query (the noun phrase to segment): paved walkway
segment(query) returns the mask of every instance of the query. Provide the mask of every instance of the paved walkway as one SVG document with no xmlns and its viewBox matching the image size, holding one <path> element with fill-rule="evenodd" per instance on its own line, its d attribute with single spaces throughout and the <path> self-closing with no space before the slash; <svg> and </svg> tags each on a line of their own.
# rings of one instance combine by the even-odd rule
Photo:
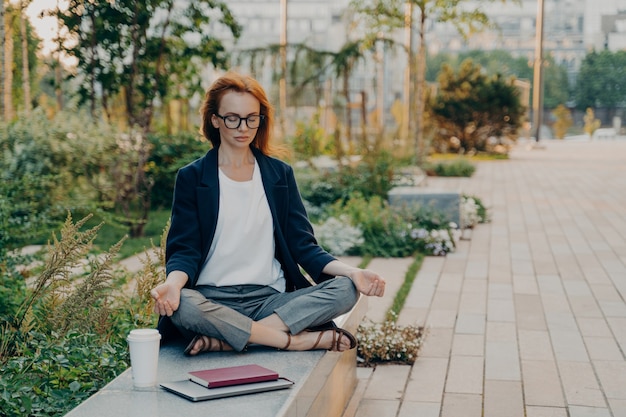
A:
<svg viewBox="0 0 626 417">
<path fill-rule="evenodd" d="M 359 385 L 343 417 L 626 417 L 626 140 L 598 141 L 543 141 L 543 149 L 533 149 L 523 142 L 512 152 L 508 161 L 481 162 L 471 179 L 430 178 L 427 186 L 455 190 L 480 197 L 489 208 L 493 220 L 474 229 L 470 240 L 461 241 L 456 252 L 445 257 L 427 257 L 418 274 L 399 320 L 403 324 L 427 325 L 428 335 L 415 365 L 381 365 L 373 369 L 359 368 Z M 403 266 L 391 274 L 401 276 Z"/>
</svg>

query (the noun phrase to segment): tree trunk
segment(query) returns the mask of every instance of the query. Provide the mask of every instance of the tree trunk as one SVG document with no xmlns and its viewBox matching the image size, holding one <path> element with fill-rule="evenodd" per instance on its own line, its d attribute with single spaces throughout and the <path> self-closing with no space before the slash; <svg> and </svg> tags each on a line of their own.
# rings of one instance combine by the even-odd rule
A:
<svg viewBox="0 0 626 417">
<path fill-rule="evenodd" d="M 405 3 L 405 47 L 407 51 L 407 64 L 404 81 L 404 105 L 400 137 L 408 145 L 410 142 L 410 138 L 414 137 L 415 131 L 415 82 L 414 78 L 415 70 L 415 54 L 413 50 L 413 5 L 410 0 Z"/>
<path fill-rule="evenodd" d="M 14 45 L 13 40 L 13 33 L 10 14 L 4 14 L 4 29 L 5 27 L 4 36 L 4 89 L 3 93 L 4 109 L 4 117 L 6 121 L 10 121 L 14 116 L 12 92 L 13 74 L 12 69 Z"/>
<path fill-rule="evenodd" d="M 420 8 L 419 46 L 416 73 L 416 83 L 415 112 L 417 125 L 415 134 L 415 155 L 417 165 L 421 165 L 423 161 L 425 148 L 424 143 L 424 136 L 425 128 L 424 124 L 425 118 L 424 112 L 425 110 L 426 88 L 425 74 L 426 70 L 425 25 L 426 17 L 425 8 Z"/>
<path fill-rule="evenodd" d="M 57 111 L 62 111 L 64 107 L 63 97 L 62 90 L 62 67 L 61 60 L 62 42 L 62 38 L 61 34 L 62 24 L 59 19 L 57 26 L 57 36 L 58 42 L 56 54 L 56 59 L 54 71 L 55 81 L 55 94 L 57 107 Z"/>
<path fill-rule="evenodd" d="M 31 107 L 31 93 L 30 86 L 29 63 L 28 48 L 27 27 L 27 19 L 25 11 L 28 3 L 22 0 L 20 3 L 20 26 L 22 49 L 22 80 L 24 95 L 24 111 L 26 115 L 30 115 Z"/>
<path fill-rule="evenodd" d="M 343 74 L 343 92 L 346 108 L 346 135 L 348 146 L 348 151 L 351 155 L 355 152 L 355 148 L 353 144 L 352 131 L 352 114 L 351 110 L 352 108 L 349 91 L 349 81 L 350 71 L 348 66 Z"/>
<path fill-rule="evenodd" d="M 0 0 L 0 39 L 2 39 L 4 44 L 5 34 L 4 16 L 5 17 L 4 1 Z M 0 91 L 2 91 L 4 84 L 4 64 L 5 60 L 4 47 L 0 49 Z"/>
</svg>

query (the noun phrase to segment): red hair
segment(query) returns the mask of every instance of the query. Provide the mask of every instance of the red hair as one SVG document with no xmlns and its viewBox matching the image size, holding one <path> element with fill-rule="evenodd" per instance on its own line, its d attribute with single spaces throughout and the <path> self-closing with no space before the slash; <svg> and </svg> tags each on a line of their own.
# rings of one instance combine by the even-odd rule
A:
<svg viewBox="0 0 626 417">
<path fill-rule="evenodd" d="M 202 119 L 201 130 L 202 135 L 215 147 L 219 146 L 221 141 L 219 129 L 214 127 L 211 122 L 211 116 L 219 113 L 219 106 L 223 97 L 227 92 L 232 91 L 240 93 L 248 93 L 254 96 L 260 102 L 260 113 L 264 118 L 251 145 L 259 149 L 263 154 L 268 155 L 282 153 L 278 148 L 270 144 L 274 121 L 274 109 L 269 101 L 263 88 L 257 80 L 249 76 L 240 74 L 233 71 L 229 71 L 224 75 L 220 77 L 210 86 L 205 95 L 200 111 Z"/>
</svg>

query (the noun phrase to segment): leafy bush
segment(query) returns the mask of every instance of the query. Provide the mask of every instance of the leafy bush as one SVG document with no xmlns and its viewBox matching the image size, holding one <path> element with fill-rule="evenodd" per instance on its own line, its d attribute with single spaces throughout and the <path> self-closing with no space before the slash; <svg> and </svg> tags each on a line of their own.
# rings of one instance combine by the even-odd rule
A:
<svg viewBox="0 0 626 417">
<path fill-rule="evenodd" d="M 357 193 L 367 198 L 377 196 L 383 199 L 387 198 L 389 190 L 394 186 L 394 171 L 395 161 L 389 153 L 382 152 L 369 156 L 355 167 L 345 166 L 334 172 L 325 172 L 321 173 L 309 170 L 298 172 L 298 184 L 303 199 L 314 206 L 322 209 L 339 200 L 346 202 L 353 194 Z"/>
<path fill-rule="evenodd" d="M 430 162 L 425 164 L 424 169 L 428 175 L 444 177 L 471 177 L 476 169 L 474 165 L 465 159 L 458 159 L 453 161 L 448 161 Z"/>
<path fill-rule="evenodd" d="M 31 331 L 20 349 L 20 355 L 12 357 L 0 365 L 0 408 L 3 416 L 61 416 L 91 396 L 128 367 L 129 361 L 126 342 L 118 340 L 103 343 L 100 335 L 73 331 L 60 336 L 54 333 L 47 334 Z"/>
<path fill-rule="evenodd" d="M 154 134 L 149 137 L 151 145 L 151 154 L 148 159 L 147 168 L 147 173 L 154 185 L 151 194 L 151 201 L 152 207 L 170 207 L 172 200 L 175 179 L 178 169 L 187 164 L 204 155 L 210 148 L 210 144 L 196 135 L 188 133 L 182 133 L 175 135 L 160 135 Z"/>
<path fill-rule="evenodd" d="M 347 253 L 357 255 L 366 255 L 382 257 L 403 257 L 412 255 L 417 251 L 431 255 L 444 255 L 454 250 L 454 237 L 451 230 L 453 226 L 443 220 L 441 215 L 429 209 L 416 207 L 400 208 L 393 207 L 376 195 L 368 200 L 356 192 L 345 204 L 338 200 L 325 211 L 328 216 L 345 221 L 362 232 L 362 244 L 348 249 Z M 339 226 L 319 237 L 321 244 L 326 247 L 333 246 L 328 240 L 343 241 L 342 230 Z"/>
<path fill-rule="evenodd" d="M 2 316 L 0 352 L 0 408 L 5 416 L 61 416 L 79 404 L 128 367 L 128 354 L 125 336 L 132 327 L 155 327 L 156 319 L 151 313 L 152 306 L 149 290 L 165 277 L 161 265 L 164 258 L 164 252 L 156 249 L 152 257 L 143 261 L 144 269 L 138 273 L 134 283 L 135 293 L 127 296 L 126 277 L 113 269 L 113 261 L 122 242 L 96 257 L 89 257 L 90 248 L 100 226 L 81 231 L 88 217 L 75 223 L 68 217 L 61 231 L 59 240 L 55 237 L 37 277 L 13 315 Z"/>
</svg>

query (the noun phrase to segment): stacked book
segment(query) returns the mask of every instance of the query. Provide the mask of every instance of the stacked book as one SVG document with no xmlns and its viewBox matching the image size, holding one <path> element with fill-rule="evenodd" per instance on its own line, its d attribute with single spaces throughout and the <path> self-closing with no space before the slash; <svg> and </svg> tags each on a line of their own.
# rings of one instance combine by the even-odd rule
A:
<svg viewBox="0 0 626 417">
<path fill-rule="evenodd" d="M 192 401 L 199 401 L 240 395 L 288 388 L 293 385 L 293 381 L 280 377 L 277 372 L 255 364 L 236 366 L 201 370 L 189 372 L 186 380 L 161 383 L 161 387 L 169 391 Z"/>
</svg>

